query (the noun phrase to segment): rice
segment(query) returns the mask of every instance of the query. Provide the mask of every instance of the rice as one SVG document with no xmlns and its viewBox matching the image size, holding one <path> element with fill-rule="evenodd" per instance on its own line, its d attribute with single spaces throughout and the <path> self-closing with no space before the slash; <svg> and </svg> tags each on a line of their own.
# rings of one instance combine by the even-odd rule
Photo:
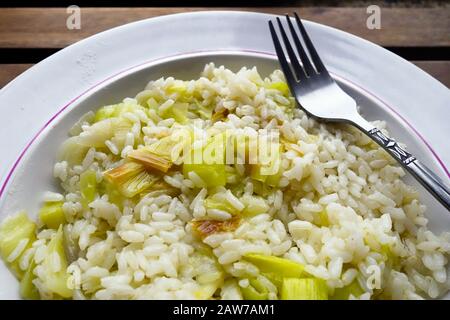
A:
<svg viewBox="0 0 450 320">
<path fill-rule="evenodd" d="M 126 98 L 120 106 L 126 110 L 116 131 L 109 130 L 116 123 L 110 117 L 103 124 L 93 123 L 95 115 L 84 116 L 70 133 L 83 140 L 85 152 L 63 149 L 53 171 L 54 177 L 60 181 L 63 193 L 45 192 L 44 202 L 61 202 L 66 223 L 64 230 L 71 256 L 66 265 L 73 299 L 244 299 L 243 290 L 256 281 L 266 288 L 268 299 L 279 299 L 279 288 L 256 266 L 246 260 L 248 254 L 272 255 L 302 264 L 307 275 L 325 280 L 330 297 L 338 289 L 358 283 L 364 293 L 358 296 L 350 295 L 348 299 L 417 299 L 441 297 L 448 291 L 450 283 L 447 273 L 450 248 L 450 233 L 435 234 L 428 230 L 424 207 L 419 201 L 419 193 L 403 182 L 404 171 L 382 150 L 361 133 L 344 125 L 329 125 L 318 123 L 296 107 L 293 98 L 279 87 L 284 81 L 282 73 L 276 70 L 268 78 L 262 79 L 256 69 L 243 68 L 235 73 L 225 68 L 207 64 L 199 80 L 183 81 L 169 77 L 152 81 L 134 99 Z M 162 176 L 158 188 L 142 193 L 137 197 L 119 197 L 100 188 L 93 200 L 86 204 L 80 189 L 80 176 L 87 171 L 95 171 L 97 184 L 103 187 L 105 171 L 121 166 L 133 150 L 156 143 L 181 128 L 188 127 L 203 135 L 191 143 L 202 147 L 208 139 L 228 131 L 235 135 L 256 134 L 263 130 L 278 130 L 282 147 L 280 155 L 280 175 L 275 182 L 259 181 L 245 162 L 245 154 L 239 154 L 235 164 L 225 166 L 227 185 L 210 188 L 212 177 L 192 171 L 186 174 L 181 171 L 182 157 L 175 159 L 173 168 Z M 8 263 L 19 259 L 21 269 L 25 271 L 32 262 L 36 264 L 34 284 L 43 299 L 59 298 L 46 283 L 48 273 L 60 271 L 64 264 L 60 257 L 49 251 L 49 245 L 57 231 L 41 227 L 33 244 L 24 238 L 7 258 Z M 205 223 L 210 228 L 234 222 L 239 221 L 236 226 L 199 236 L 197 224 Z M 176 107 L 186 108 L 187 123 L 172 109 Z M 375 125 L 385 132 L 385 123 L 376 120 Z M 173 148 L 178 155 L 182 153 L 183 143 Z M 211 207 L 211 196 L 216 197 L 215 206 Z M 209 109 L 205 117 L 200 112 Z"/>
</svg>

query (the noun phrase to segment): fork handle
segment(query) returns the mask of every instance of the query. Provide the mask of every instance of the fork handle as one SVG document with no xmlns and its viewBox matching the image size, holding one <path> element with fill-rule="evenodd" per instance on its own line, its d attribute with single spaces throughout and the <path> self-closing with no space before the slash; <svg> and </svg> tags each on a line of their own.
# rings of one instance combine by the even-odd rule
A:
<svg viewBox="0 0 450 320">
<path fill-rule="evenodd" d="M 407 151 L 400 147 L 396 141 L 386 136 L 378 128 L 373 128 L 366 131 L 367 134 L 390 154 L 409 172 L 448 210 L 450 211 L 450 189 L 439 177 Z"/>
</svg>

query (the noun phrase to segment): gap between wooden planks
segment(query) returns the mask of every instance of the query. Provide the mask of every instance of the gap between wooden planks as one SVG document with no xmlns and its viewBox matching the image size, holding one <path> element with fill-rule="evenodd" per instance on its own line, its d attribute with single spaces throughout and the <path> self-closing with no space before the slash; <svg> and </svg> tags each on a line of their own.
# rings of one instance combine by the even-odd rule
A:
<svg viewBox="0 0 450 320">
<path fill-rule="evenodd" d="M 416 65 L 425 71 L 448 87 L 450 88 L 450 61 L 411 61 Z M 0 89 L 9 82 L 26 70 L 34 64 L 0 64 Z"/>
<path fill-rule="evenodd" d="M 94 34 L 110 28 L 134 21 L 168 14 L 206 10 L 232 10 L 253 11 L 280 14 L 297 11 L 306 19 L 341 29 L 383 46 L 427 47 L 431 46 L 435 47 L 450 46 L 450 10 L 446 8 L 381 8 L 381 30 L 369 30 L 366 26 L 367 13 L 365 8 L 307 7 L 298 8 L 292 7 L 263 7 L 259 8 L 105 8 L 81 8 L 81 30 L 67 30 L 66 25 L 67 14 L 65 8 L 0 8 L 0 48 L 61 48 Z"/>
</svg>

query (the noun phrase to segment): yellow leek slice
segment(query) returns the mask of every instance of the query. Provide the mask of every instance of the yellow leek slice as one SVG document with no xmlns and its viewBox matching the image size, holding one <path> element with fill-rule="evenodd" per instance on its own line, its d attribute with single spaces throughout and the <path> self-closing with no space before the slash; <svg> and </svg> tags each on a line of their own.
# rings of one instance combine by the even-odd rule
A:
<svg viewBox="0 0 450 320">
<path fill-rule="evenodd" d="M 187 178 L 189 178 L 189 173 L 194 172 L 205 182 L 207 187 L 225 186 L 226 182 L 226 177 L 225 164 L 191 164 L 183 163 L 183 175 Z"/>
<path fill-rule="evenodd" d="M 169 170 L 172 165 L 171 161 L 163 157 L 153 153 L 144 147 L 137 150 L 133 150 L 128 154 L 128 158 L 139 162 L 148 168 L 151 168 L 165 173 Z"/>
<path fill-rule="evenodd" d="M 126 162 L 120 166 L 113 169 L 109 170 L 104 173 L 104 178 L 118 189 L 123 196 L 130 198 L 149 189 L 158 179 L 160 178 L 147 172 L 142 164 L 137 163 L 133 162 Z"/>
<path fill-rule="evenodd" d="M 326 283 L 323 280 L 314 278 L 284 278 L 283 280 L 281 292 L 281 300 L 328 300 L 328 291 Z"/>
<path fill-rule="evenodd" d="M 72 290 L 68 288 L 67 283 L 69 276 L 67 272 L 67 258 L 64 249 L 63 230 L 61 225 L 58 230 L 47 245 L 47 254 L 42 263 L 42 265 L 46 271 L 43 277 L 43 281 L 46 288 L 64 298 L 68 298 L 72 297 Z"/>
<path fill-rule="evenodd" d="M 13 216 L 7 217 L 0 226 L 0 254 L 4 260 L 9 262 L 9 266 L 20 280 L 24 272 L 19 267 L 19 261 L 23 252 L 29 248 L 36 239 L 35 231 L 36 227 L 35 223 L 30 220 L 25 212 L 23 211 Z M 18 247 L 21 242 L 26 243 L 20 254 L 15 257 L 10 257 Z M 12 261 L 7 261 L 13 259 Z"/>
<path fill-rule="evenodd" d="M 20 282 L 20 295 L 25 299 L 36 300 L 40 298 L 39 292 L 32 282 L 36 276 L 33 273 L 34 269 L 36 265 L 33 258 L 32 260 L 31 258 L 28 268 Z"/>
<path fill-rule="evenodd" d="M 348 300 L 350 296 L 351 295 L 352 295 L 356 298 L 357 298 L 363 294 L 364 292 L 356 279 L 352 283 L 342 288 L 339 288 L 335 289 L 334 293 L 331 297 L 332 300 Z"/>
<path fill-rule="evenodd" d="M 62 208 L 63 202 L 59 201 L 60 202 L 49 202 L 44 204 L 41 208 L 39 212 L 39 218 L 48 228 L 53 229 L 58 229 L 60 225 L 65 223 L 65 216 Z"/>
<path fill-rule="evenodd" d="M 244 254 L 244 259 L 253 264 L 259 269 L 261 273 L 274 283 L 278 288 L 281 288 L 283 278 L 288 277 L 294 277 L 298 278 L 304 275 L 304 266 L 300 264 L 290 260 L 273 256 L 264 255 L 260 254 Z"/>
<path fill-rule="evenodd" d="M 80 186 L 81 196 L 82 200 L 81 201 L 84 207 L 87 208 L 89 203 L 95 200 L 95 198 L 97 191 L 97 187 L 96 172 L 92 170 L 87 170 L 80 175 Z"/>
</svg>

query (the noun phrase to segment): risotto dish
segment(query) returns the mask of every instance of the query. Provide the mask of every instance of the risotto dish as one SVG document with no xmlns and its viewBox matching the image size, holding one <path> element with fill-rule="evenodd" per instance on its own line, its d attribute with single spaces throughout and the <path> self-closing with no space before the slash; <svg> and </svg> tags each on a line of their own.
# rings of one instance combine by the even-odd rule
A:
<svg viewBox="0 0 450 320">
<path fill-rule="evenodd" d="M 388 154 L 362 133 L 348 126 L 315 122 L 297 107 L 281 72 L 277 70 L 263 79 L 254 68 L 243 68 L 236 73 L 211 63 L 206 66 L 198 79 L 186 81 L 168 77 L 149 82 L 143 91 L 116 104 L 98 108 L 84 115 L 68 132 L 68 137 L 59 149 L 53 171 L 61 189 L 44 192 L 39 212 L 29 214 L 38 217 L 35 222 L 24 212 L 8 212 L 0 225 L 0 253 L 4 262 L 19 280 L 21 297 L 29 299 L 301 299 L 425 299 L 441 297 L 448 292 L 447 261 L 450 250 L 450 233 L 436 234 L 427 229 L 426 213 L 416 190 L 401 180 L 405 173 Z M 374 121 L 375 125 L 387 134 L 383 121 Z"/>
</svg>

